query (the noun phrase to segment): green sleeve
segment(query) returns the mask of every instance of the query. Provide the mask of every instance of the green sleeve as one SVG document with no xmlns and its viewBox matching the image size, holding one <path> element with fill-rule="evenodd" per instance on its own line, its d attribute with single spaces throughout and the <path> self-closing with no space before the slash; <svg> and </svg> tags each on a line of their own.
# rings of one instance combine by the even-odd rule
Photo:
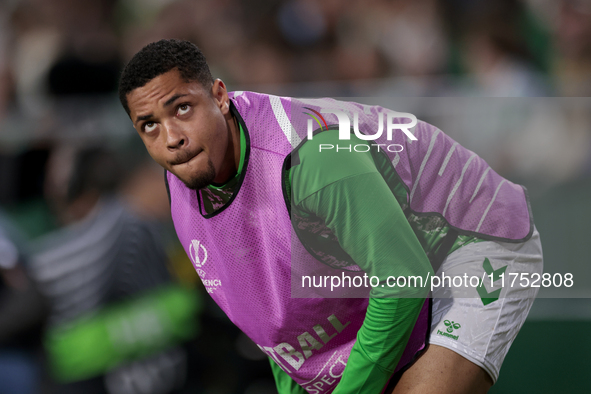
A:
<svg viewBox="0 0 591 394">
<path fill-rule="evenodd" d="M 324 219 L 327 226 L 335 233 L 341 246 L 369 276 L 378 276 L 380 284 L 372 289 L 365 320 L 359 332 L 340 383 L 334 393 L 380 393 L 395 369 L 412 331 L 427 292 L 425 288 L 414 289 L 384 286 L 388 276 L 420 276 L 424 279 L 433 272 L 427 257 L 390 189 L 376 168 L 370 153 L 339 151 L 324 151 L 318 154 L 316 148 L 317 144 L 324 143 L 322 133 L 315 137 L 315 144 L 305 144 L 299 152 L 301 164 L 295 168 L 293 176 L 294 201 L 299 207 Z M 351 144 L 364 142 L 359 140 L 351 140 Z"/>
<path fill-rule="evenodd" d="M 279 394 L 307 394 L 307 392 L 298 384 L 284 371 L 271 359 L 269 359 L 272 371 L 275 381 L 278 393 Z"/>
</svg>

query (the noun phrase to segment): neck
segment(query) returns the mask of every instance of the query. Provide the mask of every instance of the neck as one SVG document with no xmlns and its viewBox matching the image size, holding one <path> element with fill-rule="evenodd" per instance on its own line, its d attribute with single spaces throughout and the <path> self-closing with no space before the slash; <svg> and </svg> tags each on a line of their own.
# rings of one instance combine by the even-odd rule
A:
<svg viewBox="0 0 591 394">
<path fill-rule="evenodd" d="M 239 166 L 241 149 L 240 144 L 240 130 L 237 119 L 229 112 L 226 121 L 227 121 L 228 139 L 228 144 L 225 156 L 227 165 L 225 167 L 218 178 L 214 180 L 215 183 L 221 185 L 226 183 L 236 175 Z"/>
</svg>

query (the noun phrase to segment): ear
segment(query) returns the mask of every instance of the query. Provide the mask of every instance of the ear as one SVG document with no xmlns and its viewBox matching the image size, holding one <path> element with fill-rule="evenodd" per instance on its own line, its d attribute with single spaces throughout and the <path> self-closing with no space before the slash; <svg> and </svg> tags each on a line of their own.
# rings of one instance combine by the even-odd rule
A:
<svg viewBox="0 0 591 394">
<path fill-rule="evenodd" d="M 212 95 L 216 103 L 223 115 L 228 115 L 230 111 L 228 92 L 224 83 L 221 79 L 215 79 L 211 89 L 212 89 Z"/>
</svg>

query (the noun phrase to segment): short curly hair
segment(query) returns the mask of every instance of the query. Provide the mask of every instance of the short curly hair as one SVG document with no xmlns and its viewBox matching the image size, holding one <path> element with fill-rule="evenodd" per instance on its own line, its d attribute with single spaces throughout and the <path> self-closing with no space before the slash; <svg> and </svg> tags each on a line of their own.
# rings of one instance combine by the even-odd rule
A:
<svg viewBox="0 0 591 394">
<path fill-rule="evenodd" d="M 125 67 L 120 77 L 119 90 L 119 99 L 129 116 L 130 112 L 127 100 L 127 94 L 137 88 L 143 87 L 154 78 L 171 70 L 177 68 L 182 78 L 187 81 L 198 81 L 206 88 L 212 86 L 213 78 L 211 74 L 204 55 L 196 45 L 188 41 L 173 39 L 165 39 L 148 44 L 137 53 L 133 57 Z"/>
</svg>

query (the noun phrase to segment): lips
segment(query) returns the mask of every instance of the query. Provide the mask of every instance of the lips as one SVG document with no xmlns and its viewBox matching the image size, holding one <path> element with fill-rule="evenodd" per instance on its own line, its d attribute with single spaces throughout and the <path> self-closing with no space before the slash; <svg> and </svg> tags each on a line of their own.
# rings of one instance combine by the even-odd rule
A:
<svg viewBox="0 0 591 394">
<path fill-rule="evenodd" d="M 176 156 L 174 160 L 170 161 L 169 163 L 174 166 L 176 165 L 180 165 L 186 163 L 190 161 L 198 155 L 202 150 L 200 149 L 196 152 L 185 152 Z"/>
</svg>

